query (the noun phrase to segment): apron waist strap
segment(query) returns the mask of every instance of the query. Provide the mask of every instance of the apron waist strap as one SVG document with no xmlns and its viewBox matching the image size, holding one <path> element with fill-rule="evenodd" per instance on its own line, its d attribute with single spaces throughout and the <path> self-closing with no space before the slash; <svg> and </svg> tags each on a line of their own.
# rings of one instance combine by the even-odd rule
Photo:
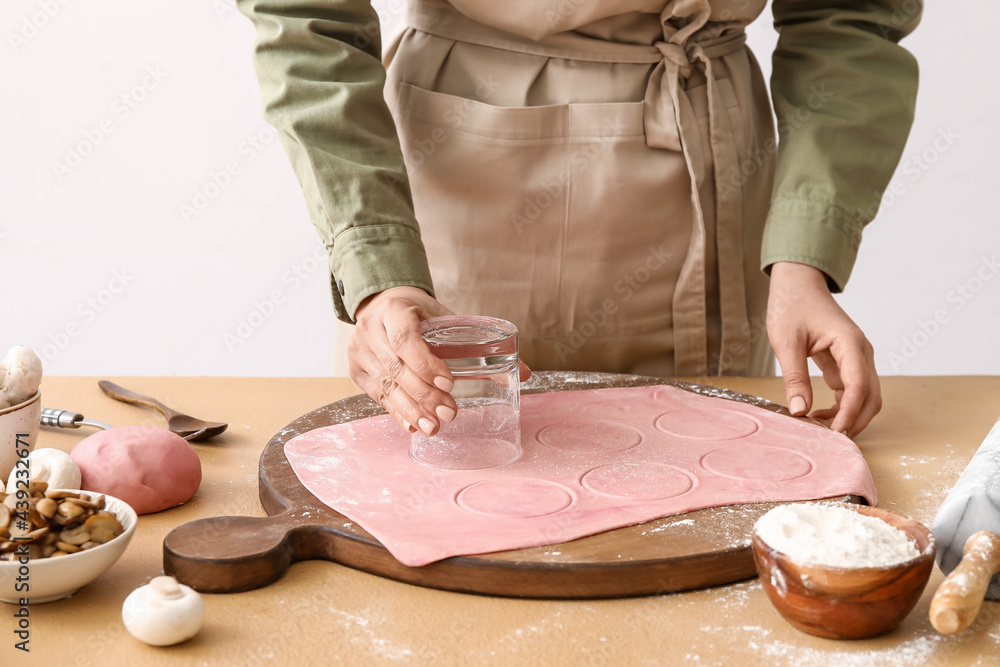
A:
<svg viewBox="0 0 1000 667">
<path fill-rule="evenodd" d="M 443 38 L 539 56 L 596 62 L 654 64 L 666 58 L 677 60 L 679 64 L 690 65 L 687 51 L 697 46 L 708 58 L 716 58 L 742 49 L 746 39 L 743 29 L 734 30 L 720 37 L 702 38 L 696 35 L 682 43 L 674 43 L 677 34 L 651 45 L 616 42 L 594 38 L 578 33 L 557 33 L 535 40 L 496 28 L 469 18 L 454 9 L 433 5 L 427 2 L 410 0 L 406 4 L 405 25 Z M 658 17 L 650 14 L 650 20 L 657 21 Z"/>
</svg>

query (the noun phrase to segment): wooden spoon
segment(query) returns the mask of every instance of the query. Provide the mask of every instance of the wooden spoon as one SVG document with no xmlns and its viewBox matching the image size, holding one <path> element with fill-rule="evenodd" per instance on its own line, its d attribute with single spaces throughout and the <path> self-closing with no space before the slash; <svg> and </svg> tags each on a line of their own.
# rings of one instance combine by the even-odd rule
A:
<svg viewBox="0 0 1000 667">
<path fill-rule="evenodd" d="M 128 403 L 136 404 L 156 409 L 168 419 L 167 427 L 170 431 L 188 440 L 203 440 L 216 436 L 226 430 L 228 423 L 204 421 L 176 411 L 172 409 L 155 399 L 129 390 L 107 380 L 99 380 L 98 385 L 111 398 Z"/>
</svg>

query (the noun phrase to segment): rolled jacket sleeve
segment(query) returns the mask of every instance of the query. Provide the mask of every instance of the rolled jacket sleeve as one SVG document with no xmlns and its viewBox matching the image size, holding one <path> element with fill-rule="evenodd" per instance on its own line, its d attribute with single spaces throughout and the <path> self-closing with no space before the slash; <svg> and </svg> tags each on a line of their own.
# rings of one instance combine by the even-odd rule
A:
<svg viewBox="0 0 1000 667">
<path fill-rule="evenodd" d="M 238 8 L 256 24 L 254 64 L 259 80 L 265 119 L 277 129 L 306 198 L 310 217 L 330 255 L 330 270 L 335 311 L 342 320 L 352 321 L 358 305 L 369 295 L 400 284 L 420 287 L 432 293 L 431 279 L 417 224 L 398 135 L 383 96 L 386 73 L 380 59 L 380 35 L 377 15 L 367 0 L 304 1 L 300 0 L 238 0 Z"/>
<path fill-rule="evenodd" d="M 762 266 L 766 272 L 774 262 L 792 261 L 811 265 L 827 273 L 833 291 L 841 291 L 848 280 L 856 258 L 863 228 L 876 214 L 881 196 L 899 162 L 913 119 L 918 79 L 917 60 L 897 43 L 918 25 L 922 6 L 919 0 L 818 2 L 814 0 L 774 0 L 773 17 L 779 38 L 773 57 L 771 90 L 778 126 L 779 142 L 772 204 L 764 232 Z"/>
</svg>

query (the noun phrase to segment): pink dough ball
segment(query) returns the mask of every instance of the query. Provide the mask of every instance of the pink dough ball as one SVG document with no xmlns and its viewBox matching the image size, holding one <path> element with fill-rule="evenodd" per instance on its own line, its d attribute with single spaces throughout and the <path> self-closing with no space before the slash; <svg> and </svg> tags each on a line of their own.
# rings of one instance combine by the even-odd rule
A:
<svg viewBox="0 0 1000 667">
<path fill-rule="evenodd" d="M 90 435 L 75 446 L 70 455 L 82 472 L 82 489 L 107 494 L 125 501 L 139 514 L 153 513 L 179 505 L 190 499 L 198 489 L 202 476 L 200 459 L 187 441 L 170 431 L 152 426 L 121 426 Z"/>
</svg>

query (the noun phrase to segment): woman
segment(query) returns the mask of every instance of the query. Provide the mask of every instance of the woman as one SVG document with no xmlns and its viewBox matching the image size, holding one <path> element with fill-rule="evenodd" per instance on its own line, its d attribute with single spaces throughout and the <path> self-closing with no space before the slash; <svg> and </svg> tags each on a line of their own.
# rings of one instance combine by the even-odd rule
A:
<svg viewBox="0 0 1000 667">
<path fill-rule="evenodd" d="M 524 0 L 502 3 L 411 0 L 404 25 L 381 65 L 377 17 L 365 1 L 241 0 L 240 8 L 258 25 L 255 58 L 268 120 L 278 128 L 309 202 L 312 218 L 330 252 L 335 305 L 340 318 L 358 323 L 349 348 L 352 377 L 406 428 L 431 434 L 456 415 L 449 372 L 425 347 L 417 332 L 419 320 L 453 311 L 493 315 L 513 321 L 520 330 L 522 358 L 534 368 L 599 370 L 657 375 L 768 374 L 777 355 L 793 415 L 812 408 L 807 359 L 814 358 L 837 397 L 835 405 L 812 414 L 852 437 L 880 410 L 880 392 L 871 345 L 831 296 L 848 281 L 863 227 L 874 214 L 870 193 L 888 184 L 912 122 L 917 78 L 916 61 L 896 43 L 919 21 L 920 4 L 774 1 L 773 12 L 780 33 L 771 85 L 781 143 L 776 143 L 765 86 L 742 29 L 762 11 L 765 0 Z"/>
</svg>

